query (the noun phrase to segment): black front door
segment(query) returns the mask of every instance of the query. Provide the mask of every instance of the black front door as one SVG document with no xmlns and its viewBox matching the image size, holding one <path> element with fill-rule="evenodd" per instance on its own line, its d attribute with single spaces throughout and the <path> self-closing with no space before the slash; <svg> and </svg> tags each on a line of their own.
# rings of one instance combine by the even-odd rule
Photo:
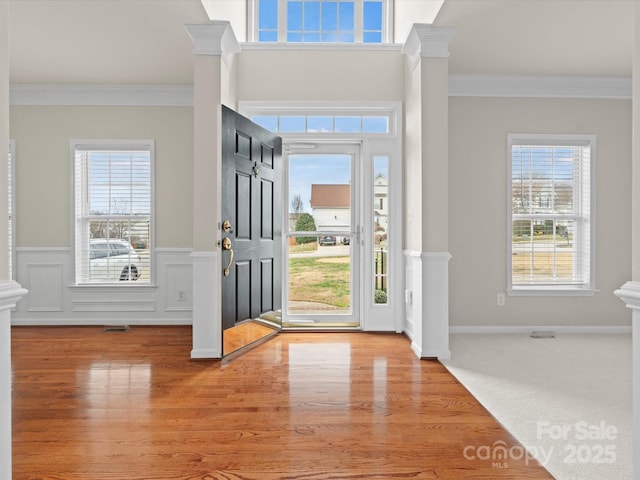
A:
<svg viewBox="0 0 640 480">
<path fill-rule="evenodd" d="M 222 105 L 222 253 L 221 258 L 222 278 L 222 319 L 223 331 L 247 319 L 257 319 L 281 308 L 282 230 L 282 139 L 226 107 Z"/>
</svg>

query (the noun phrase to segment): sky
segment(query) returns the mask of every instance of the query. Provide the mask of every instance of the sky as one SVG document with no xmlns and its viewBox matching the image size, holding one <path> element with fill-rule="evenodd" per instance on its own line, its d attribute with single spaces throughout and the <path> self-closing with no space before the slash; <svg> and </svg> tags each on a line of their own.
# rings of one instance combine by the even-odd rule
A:
<svg viewBox="0 0 640 480">
<path fill-rule="evenodd" d="M 351 155 L 337 155 L 297 154 L 289 156 L 289 211 L 291 211 L 291 200 L 297 195 L 301 195 L 305 212 L 311 213 L 310 198 L 311 200 L 311 184 L 350 184 L 351 176 Z"/>
<path fill-rule="evenodd" d="M 305 212 L 311 213 L 310 201 L 312 184 L 351 184 L 351 156 L 336 154 L 296 154 L 289 156 L 289 203 L 288 208 L 291 212 L 291 200 L 297 195 L 301 195 Z M 381 173 L 388 178 L 388 157 L 374 157 L 374 176 Z"/>
</svg>

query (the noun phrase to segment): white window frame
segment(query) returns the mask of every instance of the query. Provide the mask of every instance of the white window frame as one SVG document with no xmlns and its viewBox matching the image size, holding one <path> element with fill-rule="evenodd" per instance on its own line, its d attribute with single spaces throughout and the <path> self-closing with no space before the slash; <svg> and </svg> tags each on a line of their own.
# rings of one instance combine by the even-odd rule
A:
<svg viewBox="0 0 640 480">
<path fill-rule="evenodd" d="M 74 278 L 74 287 L 105 287 L 110 289 L 117 288 L 134 288 L 138 289 L 151 287 L 155 287 L 155 206 L 156 202 L 155 193 L 155 140 L 135 139 L 71 139 L 70 147 L 71 198 L 70 202 L 71 210 L 71 238 L 73 242 L 72 251 Z M 76 183 L 76 157 L 75 153 L 77 149 L 84 150 L 129 150 L 150 151 L 150 174 L 151 188 L 150 195 L 149 262 L 149 280 L 144 282 L 98 282 L 84 283 L 80 281 L 79 268 L 77 256 L 79 251 L 77 233 L 78 214 L 76 210 L 76 196 L 78 187 Z"/>
<path fill-rule="evenodd" d="M 507 243 L 507 294 L 511 296 L 592 296 L 597 292 L 596 287 L 595 255 L 596 247 L 595 243 L 596 237 L 595 199 L 596 185 L 596 139 L 595 135 L 549 134 L 508 134 L 508 176 L 508 196 Z M 578 223 L 588 226 L 588 233 L 584 233 L 584 229 L 580 227 L 574 236 L 580 235 L 580 241 L 574 239 L 574 243 L 579 244 L 574 255 L 574 262 L 579 262 L 579 268 L 584 267 L 588 262 L 588 271 L 583 273 L 587 280 L 581 285 L 514 285 L 512 273 L 513 224 L 514 216 L 512 209 L 512 147 L 517 145 L 562 146 L 587 146 L 590 150 L 588 174 L 588 180 L 581 176 L 578 195 L 582 198 L 586 187 L 589 191 L 589 207 L 581 215 L 577 214 L 573 217 L 582 219 Z M 540 214 L 540 216 L 548 217 L 553 215 Z"/>
<path fill-rule="evenodd" d="M 354 10 L 354 42 L 345 43 L 337 42 L 319 42 L 315 43 L 305 42 L 299 42 L 291 43 L 287 42 L 287 0 L 278 0 L 278 38 L 277 42 L 259 42 L 258 26 L 259 10 L 258 6 L 259 0 L 247 0 L 247 34 L 248 42 L 267 45 L 279 44 L 296 45 L 360 45 L 373 46 L 389 44 L 393 42 L 393 26 L 394 22 L 393 15 L 394 9 L 393 0 L 382 0 L 383 17 L 382 22 L 382 43 L 363 43 L 363 0 L 353 0 L 356 4 Z"/>
<path fill-rule="evenodd" d="M 389 129 L 387 133 L 363 133 L 351 134 L 314 132 L 279 133 L 283 140 L 283 149 L 306 149 L 316 144 L 342 144 L 351 142 L 360 144 L 363 164 L 358 173 L 362 179 L 360 215 L 363 223 L 358 235 L 365 248 L 362 258 L 373 258 L 373 214 L 374 182 L 373 157 L 384 156 L 389 158 L 388 198 L 389 226 L 390 233 L 388 246 L 390 266 L 388 273 L 389 288 L 387 304 L 376 304 L 374 300 L 373 262 L 361 261 L 360 272 L 353 273 L 367 279 L 361 300 L 361 328 L 366 331 L 388 331 L 393 327 L 397 333 L 404 330 L 403 317 L 404 295 L 402 207 L 403 163 L 401 138 L 402 126 L 402 104 L 398 102 L 343 102 L 331 103 L 303 102 L 239 101 L 239 112 L 250 119 L 253 115 L 348 116 L 387 116 Z M 390 329 L 389 318 L 393 319 L 394 324 Z M 368 246 L 364 238 L 372 239 Z M 285 184 L 282 195 L 289 188 Z M 288 231 L 285 224 L 282 231 Z"/>
<path fill-rule="evenodd" d="M 16 275 L 15 266 L 15 256 L 16 258 L 15 243 L 16 232 L 15 228 L 16 224 L 15 219 L 15 184 L 15 140 L 11 139 L 9 141 L 8 164 L 9 210 L 10 219 L 9 220 L 9 265 L 9 278 L 14 280 Z"/>
</svg>

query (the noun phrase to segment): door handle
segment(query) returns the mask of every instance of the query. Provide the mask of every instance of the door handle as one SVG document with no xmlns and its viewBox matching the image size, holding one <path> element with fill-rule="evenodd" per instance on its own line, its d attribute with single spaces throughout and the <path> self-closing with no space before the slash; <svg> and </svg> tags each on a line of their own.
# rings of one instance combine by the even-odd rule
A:
<svg viewBox="0 0 640 480">
<path fill-rule="evenodd" d="M 234 256 L 234 250 L 233 252 L 231 241 L 229 237 L 225 237 L 223 240 L 222 245 L 222 249 L 224 250 L 228 250 L 230 253 L 229 261 L 227 266 L 224 271 L 224 276 L 229 276 L 230 272 L 230 269 L 233 262 Z"/>
</svg>

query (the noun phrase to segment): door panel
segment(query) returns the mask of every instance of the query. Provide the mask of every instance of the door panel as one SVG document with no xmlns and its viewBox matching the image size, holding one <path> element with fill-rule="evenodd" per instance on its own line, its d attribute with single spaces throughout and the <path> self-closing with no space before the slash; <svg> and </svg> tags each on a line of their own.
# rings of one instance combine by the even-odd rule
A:
<svg viewBox="0 0 640 480">
<path fill-rule="evenodd" d="M 236 197 L 235 201 L 236 205 L 235 225 L 236 233 L 236 240 L 251 240 L 251 228 L 252 224 L 251 219 L 251 206 L 252 202 L 251 193 L 251 176 L 236 172 Z"/>
<path fill-rule="evenodd" d="M 245 319 L 250 318 L 252 308 L 251 287 L 252 289 L 251 274 L 251 261 L 236 261 L 235 265 L 236 281 L 236 302 L 237 319 Z"/>
<path fill-rule="evenodd" d="M 273 285 L 274 281 L 273 274 L 273 261 L 270 259 L 264 259 L 260 262 L 262 282 L 261 280 L 262 291 L 261 293 L 262 311 L 264 312 L 273 311 Z"/>
<path fill-rule="evenodd" d="M 273 211 L 272 207 L 273 203 L 273 195 L 274 191 L 272 182 L 262 180 L 261 185 L 261 238 L 267 240 L 273 239 L 274 226 L 273 223 Z"/>
<path fill-rule="evenodd" d="M 280 309 L 281 302 L 282 212 L 282 198 L 277 192 L 281 192 L 282 144 L 279 137 L 223 106 L 222 111 L 222 246 L 221 264 L 222 272 L 222 322 L 223 330 L 229 329 L 249 319 L 258 319 L 265 314 L 269 314 L 269 323 L 274 324 L 273 311 Z"/>
</svg>

